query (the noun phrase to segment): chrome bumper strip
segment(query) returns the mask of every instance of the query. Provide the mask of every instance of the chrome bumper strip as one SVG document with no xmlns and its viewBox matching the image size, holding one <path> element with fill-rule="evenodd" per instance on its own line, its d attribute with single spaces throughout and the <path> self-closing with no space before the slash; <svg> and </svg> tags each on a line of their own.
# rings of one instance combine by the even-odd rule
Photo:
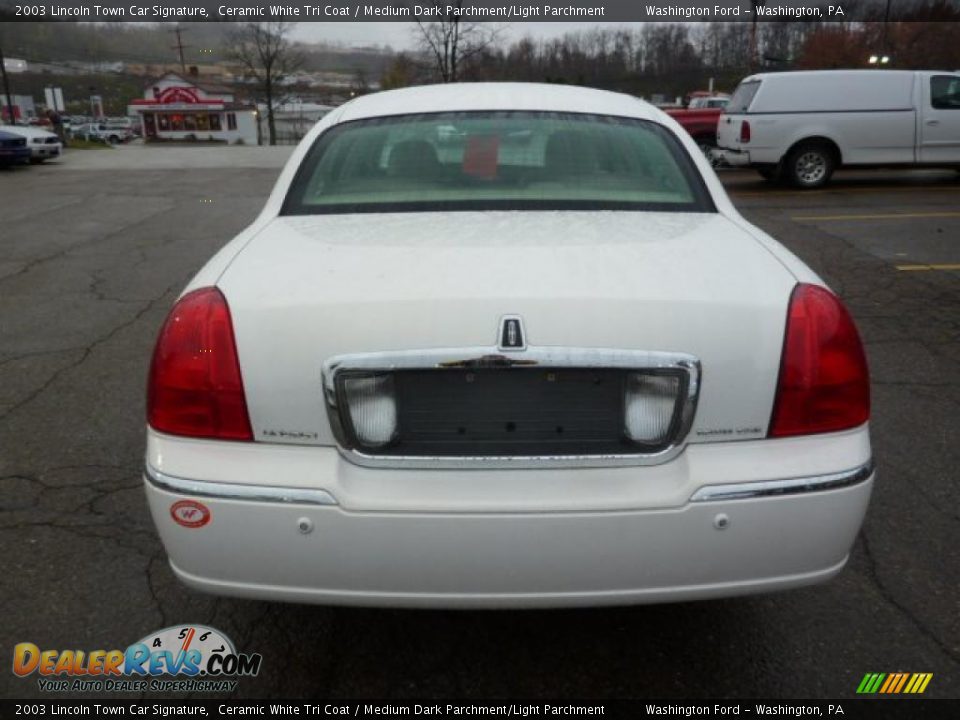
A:
<svg viewBox="0 0 960 720">
<path fill-rule="evenodd" d="M 724 500 L 738 500 L 825 491 L 847 487 L 863 482 L 870 478 L 874 471 L 873 459 L 856 468 L 842 472 L 824 475 L 777 480 L 703 486 L 690 497 L 690 502 L 708 502 Z"/>
<path fill-rule="evenodd" d="M 305 488 L 278 487 L 204 481 L 180 478 L 165 474 L 145 464 L 145 478 L 154 486 L 162 490 L 175 493 L 201 497 L 210 497 L 229 500 L 268 502 L 296 504 L 337 505 L 335 498 L 325 490 Z"/>
<path fill-rule="evenodd" d="M 322 489 L 278 487 L 204 481 L 180 478 L 163 473 L 145 464 L 145 478 L 155 487 L 173 493 L 230 500 L 322 505 L 332 506 L 339 504 L 331 494 Z M 825 475 L 777 480 L 703 486 L 690 497 L 690 502 L 707 502 L 780 496 L 838 489 L 862 483 L 873 475 L 874 464 L 872 459 L 861 466 L 847 471 Z"/>
</svg>

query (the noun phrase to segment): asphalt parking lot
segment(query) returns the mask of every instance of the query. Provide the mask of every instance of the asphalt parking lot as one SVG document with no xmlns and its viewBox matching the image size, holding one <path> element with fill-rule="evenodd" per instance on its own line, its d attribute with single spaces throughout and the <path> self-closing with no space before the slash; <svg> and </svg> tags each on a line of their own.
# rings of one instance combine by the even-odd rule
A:
<svg viewBox="0 0 960 720">
<path fill-rule="evenodd" d="M 722 174 L 734 200 L 749 219 L 775 236 L 819 272 L 849 304 L 866 342 L 873 377 L 873 443 L 879 475 L 868 517 L 846 570 L 830 584 L 787 593 L 723 601 L 599 610 L 467 612 L 361 610 L 275 604 L 208 597 L 189 591 L 174 580 L 149 518 L 141 485 L 145 375 L 155 334 L 179 290 L 211 254 L 256 215 L 279 170 L 285 149 L 212 149 L 132 148 L 72 153 L 55 165 L 0 171 L 0 622 L 0 653 L 26 640 L 45 648 L 119 648 L 172 623 L 201 623 L 222 629 L 245 651 L 264 654 L 263 671 L 238 686 L 239 696 L 341 697 L 851 697 L 865 672 L 933 672 L 928 697 L 960 697 L 960 483 L 960 177 L 948 172 L 845 172 L 826 190 L 802 193 L 769 185 L 747 171 Z M 22 680 L 0 671 L 2 697 L 40 696 L 35 679 Z"/>
</svg>

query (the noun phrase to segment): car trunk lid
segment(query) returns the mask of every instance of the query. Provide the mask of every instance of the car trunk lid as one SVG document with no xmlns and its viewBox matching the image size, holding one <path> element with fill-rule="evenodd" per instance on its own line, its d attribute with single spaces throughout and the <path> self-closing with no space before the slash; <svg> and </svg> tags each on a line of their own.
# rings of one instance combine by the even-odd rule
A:
<svg viewBox="0 0 960 720">
<path fill-rule="evenodd" d="M 765 436 L 775 391 L 787 304 L 795 278 L 739 225 L 717 213 L 592 212 L 524 212 L 519 211 L 329 215 L 277 218 L 240 252 L 217 282 L 231 308 L 254 437 L 261 441 L 327 445 L 335 442 L 325 408 L 321 376 L 326 360 L 344 354 L 497 346 L 502 316 L 521 316 L 528 346 L 594 348 L 685 353 L 700 359 L 703 385 L 689 441 L 745 439 Z"/>
</svg>

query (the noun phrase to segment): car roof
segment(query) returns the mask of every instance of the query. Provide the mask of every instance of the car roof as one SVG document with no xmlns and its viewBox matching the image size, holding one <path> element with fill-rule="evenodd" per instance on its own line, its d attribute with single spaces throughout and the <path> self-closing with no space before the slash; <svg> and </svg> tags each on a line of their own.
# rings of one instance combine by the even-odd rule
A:
<svg viewBox="0 0 960 720">
<path fill-rule="evenodd" d="M 829 76 L 838 77 L 854 77 L 858 75 L 867 75 L 874 77 L 885 75 L 914 75 L 916 71 L 910 70 L 884 69 L 859 69 L 836 69 L 774 72 L 754 74 L 744 78 L 741 82 L 748 82 L 766 80 L 774 78 L 784 78 L 825 77 Z"/>
<path fill-rule="evenodd" d="M 551 84 L 525 83 L 453 83 L 413 87 L 376 93 L 359 97 L 342 106 L 338 122 L 383 116 L 456 111 L 515 110 L 588 113 L 629 117 L 647 120 L 661 120 L 661 116 L 655 108 L 638 98 L 629 95 L 588 88 Z"/>
</svg>

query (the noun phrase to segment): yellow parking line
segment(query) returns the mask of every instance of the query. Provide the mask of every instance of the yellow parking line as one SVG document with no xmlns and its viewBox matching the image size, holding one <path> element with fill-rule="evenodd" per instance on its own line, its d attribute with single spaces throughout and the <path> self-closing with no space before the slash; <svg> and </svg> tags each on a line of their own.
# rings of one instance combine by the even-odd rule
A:
<svg viewBox="0 0 960 720">
<path fill-rule="evenodd" d="M 919 271 L 942 270 L 948 271 L 955 270 L 960 270 L 960 263 L 943 263 L 939 264 L 921 264 L 899 265 L 895 266 L 897 270 L 904 271 Z"/>
<path fill-rule="evenodd" d="M 931 218 L 947 218 L 960 217 L 960 212 L 929 212 L 927 213 L 898 213 L 864 214 L 828 215 L 812 216 L 792 216 L 790 220 L 799 221 L 838 221 L 861 220 L 900 219 Z"/>
</svg>

